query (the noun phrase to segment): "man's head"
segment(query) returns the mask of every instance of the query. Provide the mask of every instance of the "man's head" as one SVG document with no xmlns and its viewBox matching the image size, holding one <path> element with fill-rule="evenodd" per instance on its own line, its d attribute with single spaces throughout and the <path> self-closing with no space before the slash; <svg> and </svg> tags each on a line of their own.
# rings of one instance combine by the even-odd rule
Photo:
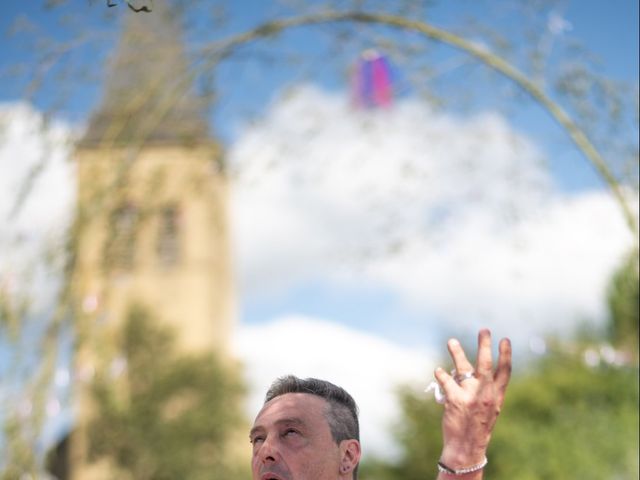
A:
<svg viewBox="0 0 640 480">
<path fill-rule="evenodd" d="M 359 428 L 356 405 L 352 397 L 343 389 L 326 381 L 315 379 L 302 380 L 292 375 L 276 380 L 267 392 L 263 407 L 256 418 L 250 436 L 253 447 L 252 469 L 254 480 L 349 480 L 357 478 L 357 468 L 360 457 Z"/>
</svg>

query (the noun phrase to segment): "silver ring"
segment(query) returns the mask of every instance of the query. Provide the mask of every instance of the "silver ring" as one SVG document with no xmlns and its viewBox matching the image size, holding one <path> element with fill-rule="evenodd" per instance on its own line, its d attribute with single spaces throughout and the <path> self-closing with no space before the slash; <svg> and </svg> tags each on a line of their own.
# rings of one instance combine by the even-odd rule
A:
<svg viewBox="0 0 640 480">
<path fill-rule="evenodd" d="M 454 381 L 455 379 L 456 383 L 460 384 L 465 380 L 472 378 L 475 378 L 475 373 L 474 371 L 470 371 L 462 374 L 458 374 L 454 376 Z"/>
</svg>

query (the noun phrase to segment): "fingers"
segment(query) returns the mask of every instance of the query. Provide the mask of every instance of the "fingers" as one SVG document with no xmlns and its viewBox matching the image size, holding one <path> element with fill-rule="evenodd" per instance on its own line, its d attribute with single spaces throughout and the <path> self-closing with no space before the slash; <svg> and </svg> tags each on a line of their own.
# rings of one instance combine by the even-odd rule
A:
<svg viewBox="0 0 640 480">
<path fill-rule="evenodd" d="M 434 375 L 436 379 L 441 386 L 444 391 L 445 396 L 450 395 L 456 389 L 460 386 L 455 382 L 454 378 L 443 369 L 439 367 L 435 370 Z"/>
<path fill-rule="evenodd" d="M 451 356 L 453 360 L 455 368 L 458 374 L 462 374 L 474 371 L 473 365 L 469 362 L 459 341 L 455 339 L 450 339 L 447 344 L 448 349 Z"/>
<path fill-rule="evenodd" d="M 477 366 L 476 370 L 478 375 L 481 376 L 491 375 L 493 366 L 491 347 L 491 332 L 487 329 L 483 329 L 479 331 L 478 338 L 478 347 L 476 365 Z"/>
<path fill-rule="evenodd" d="M 510 340 L 505 338 L 500 341 L 499 348 L 499 353 L 498 364 L 494 376 L 494 380 L 498 393 L 498 404 L 501 405 L 504 399 L 504 394 L 510 379 L 512 367 L 512 350 Z"/>
<path fill-rule="evenodd" d="M 505 338 L 500 341 L 497 367 L 494 374 L 492 357 L 491 334 L 488 329 L 481 329 L 478 335 L 478 348 L 475 372 L 477 378 L 483 378 L 489 381 L 493 380 L 498 396 L 498 404 L 502 405 L 505 392 L 511 376 L 512 352 L 510 340 Z M 474 371 L 474 367 L 469 361 L 459 341 L 455 339 L 449 339 L 447 346 L 458 374 L 463 374 Z M 442 369 L 437 369 L 436 378 L 445 391 L 453 391 L 457 388 L 461 387 L 454 378 Z"/>
</svg>

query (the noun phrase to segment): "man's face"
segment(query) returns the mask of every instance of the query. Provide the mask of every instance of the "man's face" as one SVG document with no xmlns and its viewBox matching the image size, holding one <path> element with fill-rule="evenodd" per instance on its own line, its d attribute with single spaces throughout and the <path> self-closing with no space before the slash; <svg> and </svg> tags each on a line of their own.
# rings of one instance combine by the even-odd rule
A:
<svg viewBox="0 0 640 480">
<path fill-rule="evenodd" d="M 332 438 L 330 429 L 325 415 L 329 404 L 324 399 L 315 395 L 302 393 L 290 393 L 276 397 L 265 405 L 256 417 L 250 436 L 253 447 L 252 470 L 254 480 L 335 480 L 340 478 L 341 449 Z"/>
</svg>

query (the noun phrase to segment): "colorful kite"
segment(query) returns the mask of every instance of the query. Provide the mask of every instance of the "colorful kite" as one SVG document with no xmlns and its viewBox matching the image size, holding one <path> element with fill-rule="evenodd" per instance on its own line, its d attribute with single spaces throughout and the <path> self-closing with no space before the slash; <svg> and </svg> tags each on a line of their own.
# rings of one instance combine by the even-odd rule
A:
<svg viewBox="0 0 640 480">
<path fill-rule="evenodd" d="M 356 66 L 353 80 L 354 100 L 356 106 L 362 108 L 389 107 L 393 99 L 392 79 L 390 65 L 386 57 L 375 50 L 366 50 L 362 54 Z"/>
</svg>

